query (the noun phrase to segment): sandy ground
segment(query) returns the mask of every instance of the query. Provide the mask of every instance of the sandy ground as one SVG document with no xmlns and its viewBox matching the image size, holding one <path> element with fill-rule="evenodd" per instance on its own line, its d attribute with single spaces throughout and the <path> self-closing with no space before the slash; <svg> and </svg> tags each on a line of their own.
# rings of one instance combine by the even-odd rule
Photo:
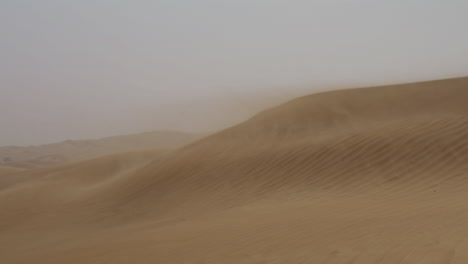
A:
<svg viewBox="0 0 468 264">
<path fill-rule="evenodd" d="M 161 154 L 154 150 L 117 154 L 58 167 L 27 170 L 15 174 L 19 180 L 0 185 L 0 263 L 7 263 L 237 263 L 301 263 L 352 264 L 381 263 L 468 264 L 468 103 L 468 78 L 454 79 L 383 87 L 354 89 L 323 93 L 303 97 L 260 113 L 249 120 L 170 153 Z"/>
</svg>

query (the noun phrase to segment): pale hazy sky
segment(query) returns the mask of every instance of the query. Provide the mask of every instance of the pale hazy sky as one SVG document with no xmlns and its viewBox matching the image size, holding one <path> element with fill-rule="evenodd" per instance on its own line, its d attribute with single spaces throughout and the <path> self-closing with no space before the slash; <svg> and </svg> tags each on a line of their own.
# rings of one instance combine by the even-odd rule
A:
<svg viewBox="0 0 468 264">
<path fill-rule="evenodd" d="M 240 0 L 125 0 L 0 0 L 0 145 L 45 143 L 67 139 L 90 138 L 159 129 L 198 130 L 214 129 L 258 110 L 253 105 L 258 100 L 301 91 L 309 85 L 308 93 L 319 89 L 424 80 L 468 75 L 468 1 L 454 0 Z M 223 111 L 234 113 L 235 119 L 223 118 Z"/>
</svg>

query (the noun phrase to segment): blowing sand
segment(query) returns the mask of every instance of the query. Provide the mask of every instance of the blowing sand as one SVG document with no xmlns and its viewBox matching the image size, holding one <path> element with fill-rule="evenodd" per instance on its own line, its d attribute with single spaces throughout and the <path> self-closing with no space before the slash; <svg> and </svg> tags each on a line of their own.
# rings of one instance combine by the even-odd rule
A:
<svg viewBox="0 0 468 264">
<path fill-rule="evenodd" d="M 150 151 L 125 153 L 58 167 L 29 170 L 17 173 L 19 180 L 0 187 L 0 263 L 225 263 L 348 263 L 408 263 L 447 263 L 468 264 L 468 103 L 468 78 L 454 79 L 383 87 L 354 89 L 316 94 L 300 98 L 261 113 L 245 122 L 162 156 Z"/>
</svg>

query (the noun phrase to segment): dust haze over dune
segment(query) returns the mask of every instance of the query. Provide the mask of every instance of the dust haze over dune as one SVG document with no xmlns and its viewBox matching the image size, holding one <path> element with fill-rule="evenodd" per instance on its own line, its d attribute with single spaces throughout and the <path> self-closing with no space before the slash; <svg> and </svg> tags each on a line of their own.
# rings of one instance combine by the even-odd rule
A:
<svg viewBox="0 0 468 264">
<path fill-rule="evenodd" d="M 35 169 L 17 173 L 18 181 L 11 181 L 0 187 L 0 256 L 3 263 L 287 263 L 447 263 L 462 264 L 468 262 L 468 211 L 466 207 L 468 177 L 468 77 L 436 81 L 344 90 L 312 94 L 263 111 L 244 122 L 161 156 L 151 151 L 124 153 L 52 168 Z"/>
<path fill-rule="evenodd" d="M 261 100 L 284 92 L 296 95 L 313 93 L 323 89 L 361 87 L 464 76 L 468 72 L 467 1 L 413 0 L 376 1 L 372 0 L 242 0 L 122 1 L 2 0 L 0 4 L 0 33 L 4 37 L 0 45 L 0 145 L 37 145 L 73 139 L 97 138 L 159 130 L 171 130 L 191 132 L 212 132 L 241 121 L 270 105 L 245 107 L 245 102 L 257 98 Z"/>
<path fill-rule="evenodd" d="M 194 134 L 171 131 L 156 131 L 136 134 L 108 137 L 100 139 L 88 140 L 69 140 L 62 142 L 44 145 L 23 147 L 19 146 L 8 146 L 0 147 L 0 165 L 22 168 L 30 168 L 43 167 L 67 163 L 84 159 L 88 159 L 107 154 L 118 152 L 122 152 L 139 149 L 157 148 L 162 152 L 177 148 L 192 142 L 201 137 L 203 134 Z"/>
</svg>

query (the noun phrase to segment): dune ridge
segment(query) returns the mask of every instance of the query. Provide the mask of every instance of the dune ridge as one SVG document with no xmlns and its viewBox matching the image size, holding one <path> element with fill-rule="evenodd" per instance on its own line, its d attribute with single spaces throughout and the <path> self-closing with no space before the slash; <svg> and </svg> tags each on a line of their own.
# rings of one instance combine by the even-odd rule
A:
<svg viewBox="0 0 468 264">
<path fill-rule="evenodd" d="M 445 80 L 325 92 L 299 98 L 263 112 L 242 123 L 161 156 L 134 153 L 69 165 L 54 171 L 43 169 L 20 172 L 26 179 L 0 189 L 0 253 L 5 263 L 326 263 L 466 263 L 468 259 L 468 212 L 466 205 L 468 182 L 468 77 Z"/>
</svg>

